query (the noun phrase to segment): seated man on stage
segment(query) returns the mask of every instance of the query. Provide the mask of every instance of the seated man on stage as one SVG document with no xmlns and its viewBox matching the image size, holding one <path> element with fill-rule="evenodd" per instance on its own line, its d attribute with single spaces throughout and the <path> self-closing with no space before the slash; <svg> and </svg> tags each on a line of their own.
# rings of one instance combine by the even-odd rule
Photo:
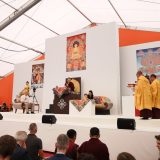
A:
<svg viewBox="0 0 160 160">
<path fill-rule="evenodd" d="M 150 77 L 151 83 L 151 87 L 152 97 L 153 103 L 152 114 L 152 118 L 155 119 L 160 119 L 160 82 L 157 78 L 155 74 L 152 74 Z"/>
<path fill-rule="evenodd" d="M 34 105 L 31 101 L 30 103 L 30 99 L 28 95 L 29 94 L 28 91 L 24 91 L 24 93 L 21 97 L 21 103 L 24 103 L 24 106 L 26 110 L 26 113 L 29 114 L 29 108 L 31 108 L 31 113 L 35 114 L 34 113 Z"/>
<path fill-rule="evenodd" d="M 72 79 L 71 78 L 67 78 L 67 83 L 66 81 L 65 86 L 70 90 L 68 91 L 74 92 L 75 87 L 73 83 L 71 81 Z"/>
<path fill-rule="evenodd" d="M 152 100 L 151 87 L 148 79 L 143 76 L 143 73 L 140 71 L 138 71 L 136 75 L 137 77 L 138 83 L 137 81 L 137 86 L 135 88 L 135 105 L 138 110 L 140 110 L 140 117 L 142 117 L 142 119 L 147 119 L 151 117 L 152 117 Z"/>
</svg>

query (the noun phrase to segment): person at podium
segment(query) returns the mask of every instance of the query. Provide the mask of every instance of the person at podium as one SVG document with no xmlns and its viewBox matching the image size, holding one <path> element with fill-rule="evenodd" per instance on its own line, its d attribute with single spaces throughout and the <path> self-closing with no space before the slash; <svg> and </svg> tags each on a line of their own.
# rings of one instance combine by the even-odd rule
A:
<svg viewBox="0 0 160 160">
<path fill-rule="evenodd" d="M 152 116 L 153 119 L 160 119 L 160 81 L 158 80 L 156 75 L 154 74 L 153 73 L 150 77 L 151 83 L 152 100 L 153 101 Z"/>
<path fill-rule="evenodd" d="M 147 119 L 152 117 L 152 101 L 151 86 L 148 79 L 145 77 L 141 71 L 138 71 L 136 75 L 137 77 L 137 84 L 135 88 L 135 105 L 138 110 L 140 110 L 140 117 L 142 117 L 142 119 Z"/>
<path fill-rule="evenodd" d="M 75 86 L 74 88 L 74 84 L 70 81 L 73 80 L 71 78 L 67 78 L 67 83 L 66 81 L 65 86 L 70 90 L 68 91 L 74 92 Z"/>
</svg>

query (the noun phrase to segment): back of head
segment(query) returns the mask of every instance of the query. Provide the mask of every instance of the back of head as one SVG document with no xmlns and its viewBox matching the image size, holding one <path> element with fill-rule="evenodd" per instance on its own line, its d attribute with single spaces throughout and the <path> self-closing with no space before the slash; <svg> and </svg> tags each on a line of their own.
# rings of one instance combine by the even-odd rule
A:
<svg viewBox="0 0 160 160">
<path fill-rule="evenodd" d="M 68 147 L 69 141 L 68 136 L 64 134 L 60 134 L 57 138 L 57 143 L 56 144 L 57 150 L 66 150 Z"/>
<path fill-rule="evenodd" d="M 158 77 L 154 74 L 151 74 L 152 75 L 149 77 L 154 78 L 156 79 Z"/>
<path fill-rule="evenodd" d="M 123 152 L 118 155 L 117 160 L 136 160 L 131 154 L 126 152 Z"/>
<path fill-rule="evenodd" d="M 138 77 L 142 75 L 143 75 L 142 71 L 139 71 L 136 73 L 137 77 Z"/>
<path fill-rule="evenodd" d="M 85 153 L 81 153 L 78 157 L 78 160 L 96 160 L 94 156 L 90 154 Z"/>
<path fill-rule="evenodd" d="M 90 135 L 91 137 L 95 136 L 99 136 L 100 134 L 100 132 L 98 128 L 96 127 L 94 127 L 90 129 Z"/>
<path fill-rule="evenodd" d="M 15 140 L 16 138 L 17 141 L 21 141 L 25 142 L 27 138 L 27 133 L 24 131 L 20 131 L 16 132 Z"/>
<path fill-rule="evenodd" d="M 37 127 L 36 123 L 31 123 L 29 127 L 29 131 L 32 133 L 36 133 L 37 131 Z"/>
<path fill-rule="evenodd" d="M 157 135 L 155 136 L 156 140 L 160 141 L 160 135 Z"/>
<path fill-rule="evenodd" d="M 9 135 L 3 135 L 5 136 L 1 136 L 0 139 L 0 157 L 3 157 L 4 158 L 9 156 L 12 155 L 13 152 L 16 146 L 16 142 L 15 138 Z"/>
<path fill-rule="evenodd" d="M 71 139 L 76 138 L 77 133 L 76 132 L 74 129 L 69 129 L 67 132 L 68 139 L 69 138 Z"/>
</svg>

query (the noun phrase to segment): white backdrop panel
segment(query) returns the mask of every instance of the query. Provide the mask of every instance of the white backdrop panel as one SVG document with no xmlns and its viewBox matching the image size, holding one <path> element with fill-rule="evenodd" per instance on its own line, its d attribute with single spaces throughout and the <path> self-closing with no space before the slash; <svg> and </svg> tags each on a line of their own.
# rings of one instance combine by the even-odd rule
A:
<svg viewBox="0 0 160 160">
<path fill-rule="evenodd" d="M 125 47 L 121 47 L 120 50 L 120 65 L 121 83 L 121 94 L 122 96 L 126 96 L 131 95 L 131 93 L 130 89 L 127 88 L 127 84 L 129 83 L 133 83 L 137 80 L 136 76 L 137 68 L 136 54 L 136 50 L 145 49 L 151 48 L 160 47 L 160 41 L 156 41 L 158 42 L 143 43 L 145 44 L 134 45 Z"/>
<path fill-rule="evenodd" d="M 13 89 L 13 93 L 12 100 L 14 100 L 17 94 L 18 95 L 20 92 L 24 88 L 26 81 L 29 81 L 31 87 L 31 83 L 32 69 L 32 65 L 36 64 L 40 64 L 44 63 L 44 60 L 38 60 L 40 61 L 35 61 L 24 63 L 19 64 L 15 65 L 14 78 Z M 36 95 L 37 100 L 40 105 L 40 110 L 42 106 L 43 88 L 38 88 L 36 91 L 35 95 Z M 32 94 L 32 89 L 30 92 L 31 96 Z M 44 75 L 45 77 L 45 72 Z M 45 65 L 44 66 L 45 68 Z"/>
<path fill-rule="evenodd" d="M 114 106 L 111 112 L 115 114 L 119 112 L 120 108 L 120 87 L 119 64 L 119 52 L 118 35 L 118 31 L 117 27 L 115 23 L 107 24 L 92 28 L 83 30 L 65 35 L 49 39 L 46 42 L 46 58 L 45 75 L 44 92 L 43 103 L 44 109 L 49 108 L 49 104 L 53 104 L 53 97 L 52 88 L 56 86 L 63 86 L 65 82 L 65 78 L 70 77 L 81 77 L 82 85 L 82 94 L 87 93 L 90 89 L 94 91 L 94 95 L 98 95 L 107 96 L 113 101 Z M 86 33 L 86 53 L 87 69 L 82 71 L 66 72 L 66 53 L 67 37 L 79 34 Z"/>
</svg>

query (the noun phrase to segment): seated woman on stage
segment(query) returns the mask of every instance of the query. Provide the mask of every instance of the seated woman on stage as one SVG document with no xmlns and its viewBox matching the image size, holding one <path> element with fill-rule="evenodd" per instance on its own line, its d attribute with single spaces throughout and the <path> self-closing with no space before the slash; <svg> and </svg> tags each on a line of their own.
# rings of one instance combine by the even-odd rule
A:
<svg viewBox="0 0 160 160">
<path fill-rule="evenodd" d="M 88 99 L 93 99 L 94 98 L 93 91 L 91 89 L 88 94 Z"/>
</svg>

